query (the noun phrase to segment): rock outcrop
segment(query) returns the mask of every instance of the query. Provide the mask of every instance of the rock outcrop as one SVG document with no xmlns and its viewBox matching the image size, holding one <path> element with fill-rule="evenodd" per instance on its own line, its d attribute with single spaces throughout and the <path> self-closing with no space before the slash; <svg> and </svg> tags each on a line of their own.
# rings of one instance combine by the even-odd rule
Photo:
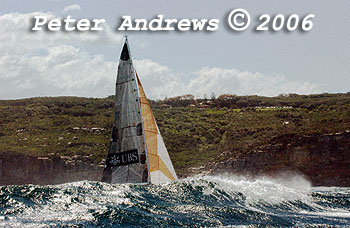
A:
<svg viewBox="0 0 350 228">
<path fill-rule="evenodd" d="M 7 153 L 5 154 L 0 154 L 0 185 L 11 185 L 34 184 L 48 185 L 49 184 L 57 184 L 85 180 L 100 180 L 102 175 L 102 167 L 86 163 L 82 161 L 76 161 L 54 156 L 44 157 L 35 157 L 24 155 Z"/>
<path fill-rule="evenodd" d="M 350 186 L 350 131 L 334 134 L 305 136 L 287 135 L 271 140 L 271 143 L 266 146 L 248 154 L 242 157 L 234 158 L 224 162 L 211 164 L 205 168 L 212 174 L 227 172 L 239 174 L 256 176 L 259 175 L 266 175 L 273 176 L 282 172 L 294 172 L 302 174 L 311 181 L 314 186 Z"/>
<path fill-rule="evenodd" d="M 264 175 L 275 176 L 287 172 L 295 172 L 303 175 L 312 182 L 313 186 L 350 186 L 350 131 L 341 133 L 322 135 L 301 136 L 293 135 L 286 135 L 272 139 L 270 143 L 253 151 L 242 157 L 231 158 L 223 162 L 218 163 L 216 162 L 200 167 L 194 167 L 188 170 L 188 175 L 199 173 L 208 173 L 212 174 L 225 173 L 234 173 L 240 175 L 246 175 L 255 176 Z M 0 155 L 0 185 L 19 184 L 56 184 L 84 180 L 100 181 L 103 168 L 99 165 L 95 165 L 84 162 L 79 156 L 62 156 L 34 157 L 18 154 L 6 153 Z"/>
</svg>

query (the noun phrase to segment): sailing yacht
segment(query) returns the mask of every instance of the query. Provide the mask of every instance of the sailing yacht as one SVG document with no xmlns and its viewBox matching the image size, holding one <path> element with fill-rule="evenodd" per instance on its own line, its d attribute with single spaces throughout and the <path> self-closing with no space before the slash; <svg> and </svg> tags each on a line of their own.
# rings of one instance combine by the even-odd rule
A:
<svg viewBox="0 0 350 228">
<path fill-rule="evenodd" d="M 102 179 L 103 182 L 114 183 L 128 183 L 161 184 L 178 179 L 155 119 L 148 102 L 140 80 L 135 70 L 130 53 L 128 40 L 126 37 L 122 50 L 119 62 L 116 84 L 116 89 L 114 113 L 114 120 L 111 139 Z"/>
</svg>

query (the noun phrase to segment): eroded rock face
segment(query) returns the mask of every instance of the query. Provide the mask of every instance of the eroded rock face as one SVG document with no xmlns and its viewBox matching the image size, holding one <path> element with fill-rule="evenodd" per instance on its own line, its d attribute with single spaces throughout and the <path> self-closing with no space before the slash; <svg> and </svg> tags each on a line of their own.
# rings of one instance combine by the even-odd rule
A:
<svg viewBox="0 0 350 228">
<path fill-rule="evenodd" d="M 244 157 L 234 158 L 229 159 L 224 162 L 211 164 L 188 171 L 188 175 L 198 173 L 216 174 L 221 173 L 233 173 L 241 175 L 266 175 L 275 176 L 287 172 L 295 172 L 303 175 L 311 181 L 314 186 L 350 186 L 350 132 L 344 132 L 339 134 L 325 135 L 299 136 L 291 135 L 273 139 L 269 145 L 257 149 Z M 102 175 L 103 167 L 86 163 L 75 156 L 70 157 L 66 156 L 57 157 L 52 155 L 45 157 L 32 157 L 24 155 L 16 155 L 9 153 L 4 154 L 0 154 L 0 185 L 18 184 L 57 184 L 69 182 L 85 180 L 100 181 Z"/>
<path fill-rule="evenodd" d="M 350 132 L 346 132 L 327 135 L 297 136 L 292 136 L 276 139 L 269 145 L 245 156 L 214 164 L 208 167 L 212 174 L 223 172 L 228 172 L 245 175 L 267 175 L 274 176 L 281 172 L 295 172 L 303 174 L 307 178 L 316 186 L 350 186 Z"/>
<path fill-rule="evenodd" d="M 53 156 L 45 157 L 34 157 L 23 155 L 14 155 L 10 153 L 0 154 L 0 185 L 10 185 L 33 184 L 39 184 L 43 185 L 52 184 L 58 184 L 83 180 L 90 180 L 99 181 L 101 178 L 103 168 L 86 163 L 82 161 L 78 161 L 74 162 Z"/>
</svg>

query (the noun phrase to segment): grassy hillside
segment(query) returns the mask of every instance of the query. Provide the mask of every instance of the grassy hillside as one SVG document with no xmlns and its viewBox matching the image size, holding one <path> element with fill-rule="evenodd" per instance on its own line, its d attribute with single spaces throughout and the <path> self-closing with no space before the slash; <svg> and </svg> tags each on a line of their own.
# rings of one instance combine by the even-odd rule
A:
<svg viewBox="0 0 350 228">
<path fill-rule="evenodd" d="M 217 98 L 195 100 L 191 95 L 167 99 L 163 101 L 151 101 L 151 105 L 173 162 L 178 174 L 185 174 L 189 168 L 206 164 L 212 161 L 221 161 L 253 151 L 279 137 L 291 135 L 307 135 L 332 133 L 350 130 L 350 93 L 345 94 L 325 94 L 305 96 L 293 95 L 270 98 L 255 96 L 245 96 L 223 95 Z M 0 153 L 12 152 L 38 156 L 54 155 L 71 157 L 93 163 L 102 164 L 108 150 L 110 133 L 113 120 L 113 96 L 104 99 L 69 97 L 48 97 L 0 101 Z"/>
</svg>

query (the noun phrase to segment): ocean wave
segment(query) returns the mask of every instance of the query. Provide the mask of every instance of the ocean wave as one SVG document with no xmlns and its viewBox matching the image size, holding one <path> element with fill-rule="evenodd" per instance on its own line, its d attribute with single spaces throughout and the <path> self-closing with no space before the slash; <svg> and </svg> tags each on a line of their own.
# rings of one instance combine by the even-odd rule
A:
<svg viewBox="0 0 350 228">
<path fill-rule="evenodd" d="M 201 227 L 221 227 L 244 226 L 254 227 L 261 226 L 279 227 L 306 226 L 324 226 L 333 225 L 346 226 L 350 224 L 350 189 L 327 187 L 318 188 L 312 187 L 308 181 L 301 176 L 284 174 L 274 178 L 263 177 L 253 178 L 229 175 L 213 176 L 196 176 L 161 185 L 151 185 L 145 186 L 130 184 L 110 184 L 98 182 L 84 181 L 48 186 L 27 185 L 17 186 L 0 186 L 0 226 L 7 227 L 108 227 L 112 226 L 123 227 L 171 227 L 178 226 Z"/>
</svg>

